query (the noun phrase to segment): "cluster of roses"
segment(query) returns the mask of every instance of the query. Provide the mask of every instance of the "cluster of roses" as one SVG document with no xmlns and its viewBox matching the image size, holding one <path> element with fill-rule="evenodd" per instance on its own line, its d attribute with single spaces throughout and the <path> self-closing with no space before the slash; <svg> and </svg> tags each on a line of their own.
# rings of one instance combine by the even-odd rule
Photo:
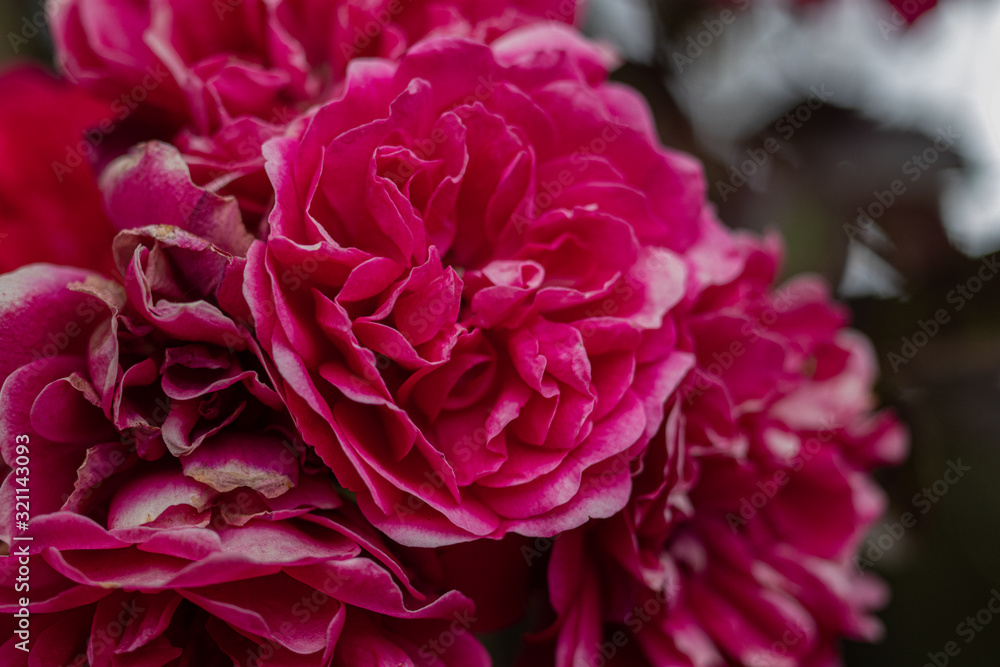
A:
<svg viewBox="0 0 1000 667">
<path fill-rule="evenodd" d="M 3 558 L 3 665 L 112 667 L 490 665 L 477 633 L 513 627 L 523 630 L 519 665 L 788 666 L 836 665 L 840 637 L 874 639 L 883 588 L 853 565 L 854 550 L 884 502 L 868 472 L 903 457 L 906 437 L 891 414 L 873 412 L 874 356 L 819 280 L 802 277 L 775 291 L 779 243 L 729 231 L 714 219 L 698 164 L 660 145 L 650 112 L 636 91 L 606 80 L 615 54 L 577 33 L 578 5 L 570 0 L 59 0 L 49 7 L 63 82 L 28 69 L 6 74 L 2 140 L 10 149 L 0 170 L 4 276 L 0 277 L 0 474 L 0 539 L 10 554 L 30 534 L 30 585 L 17 585 L 18 557 Z M 31 642 L 19 641 L 14 612 L 30 598 Z M 30 528 L 16 521 L 14 506 L 30 478 Z"/>
</svg>

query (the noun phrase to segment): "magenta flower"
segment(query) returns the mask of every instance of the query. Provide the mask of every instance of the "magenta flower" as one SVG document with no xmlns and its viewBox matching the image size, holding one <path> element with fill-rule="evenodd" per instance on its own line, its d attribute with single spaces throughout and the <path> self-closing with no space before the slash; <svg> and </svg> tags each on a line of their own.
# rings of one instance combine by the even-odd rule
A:
<svg viewBox="0 0 1000 667">
<path fill-rule="evenodd" d="M 450 34 L 488 41 L 516 27 L 539 21 L 575 22 L 580 11 L 577 0 L 514 1 L 430 0 L 223 0 L 200 2 L 169 0 L 71 0 L 52 3 L 52 24 L 60 65 L 70 78 L 112 102 L 108 126 L 139 138 L 171 138 L 187 158 L 197 183 L 223 188 L 239 197 L 245 211 L 259 218 L 271 201 L 262 168 L 261 146 L 304 109 L 339 92 L 349 61 L 361 57 L 400 58 L 409 46 L 427 34 Z"/>
<path fill-rule="evenodd" d="M 92 131 L 108 113 L 107 103 L 37 67 L 22 65 L 0 72 L 0 153 L 5 157 L 0 163 L 0 273 L 34 262 L 68 264 L 109 272 L 114 266 L 110 250 L 114 229 L 104 214 L 94 169 L 90 161 L 93 152 L 85 137 L 85 132 Z"/>
<path fill-rule="evenodd" d="M 859 540 L 883 510 L 883 497 L 867 473 L 875 465 L 898 462 L 905 452 L 905 434 L 890 413 L 872 415 L 875 359 L 866 341 L 843 328 L 846 320 L 818 281 L 805 277 L 772 292 L 777 257 L 772 245 L 759 246 L 739 237 L 727 247 L 710 250 L 719 266 L 736 250 L 737 276 L 706 288 L 679 319 L 681 333 L 698 361 L 669 407 L 671 416 L 645 455 L 630 505 L 623 514 L 564 535 L 555 544 L 549 574 L 552 602 L 560 617 L 556 664 L 688 665 L 692 667 L 729 665 L 793 667 L 836 664 L 837 642 L 844 635 L 868 641 L 878 637 L 882 627 L 869 613 L 884 601 L 885 589 L 854 563 Z"/>
<path fill-rule="evenodd" d="M 692 158 L 661 146 L 653 116 L 638 92 L 608 80 L 616 55 L 575 31 L 584 3 L 574 0 L 55 0 L 49 4 L 58 62 L 71 83 L 49 82 L 26 70 L 5 76 L 28 95 L 0 101 L 0 117 L 30 130 L 0 132 L 0 143 L 14 158 L 0 170 L 0 233 L 16 230 L 13 260 L 1 249 L 0 302 L 0 624 L 12 639 L 0 644 L 0 664 L 22 667 L 385 666 L 488 667 L 491 658 L 474 634 L 532 629 L 517 658 L 525 666 L 835 667 L 841 638 L 876 640 L 885 587 L 854 561 L 859 542 L 885 506 L 870 471 L 904 456 L 907 436 L 892 413 L 875 411 L 876 357 L 820 281 L 806 276 L 775 289 L 779 244 L 724 229 L 707 203 L 702 169 Z M 79 165 L 57 189 L 42 171 L 86 129 Z M 20 645 L 15 612 L 30 607 L 32 642 Z M 19 588 L 23 556 L 30 555 L 30 589 Z M 30 478 L 30 515 L 18 505 Z"/>
<path fill-rule="evenodd" d="M 0 341 L 7 352 L 0 363 L 0 430 L 7 475 L 1 491 L 0 539 L 16 555 L 15 493 L 16 435 L 28 436 L 30 453 L 32 562 L 31 605 L 36 635 L 29 655 L 14 648 L 15 636 L 0 651 L 9 665 L 223 665 L 234 664 L 355 665 L 364 659 L 380 664 L 413 661 L 442 665 L 488 665 L 486 653 L 470 634 L 455 636 L 448 654 L 432 651 L 438 636 L 474 619 L 472 604 L 458 592 L 437 592 L 419 588 L 374 530 L 344 500 L 329 472 L 300 441 L 272 385 L 268 366 L 238 314 L 247 310 L 240 296 L 244 261 L 238 254 L 249 242 L 233 200 L 216 197 L 194 186 L 175 150 L 153 144 L 110 169 L 106 183 L 112 218 L 142 212 L 150 225 L 119 234 L 114 245 L 123 285 L 83 270 L 36 264 L 0 278 Z M 1 609 L 6 615 L 17 609 L 20 595 L 14 589 L 18 558 L 3 559 Z"/>
<path fill-rule="evenodd" d="M 491 48 L 460 39 L 425 40 L 397 65 L 385 61 L 360 62 L 350 68 L 345 92 L 286 137 L 264 147 L 277 198 L 266 243 L 256 242 L 249 254 L 247 292 L 259 338 L 281 377 L 279 388 L 299 428 L 378 528 L 404 544 L 429 546 L 507 534 L 550 535 L 621 510 L 631 489 L 629 464 L 660 425 L 663 403 L 687 369 L 688 357 L 673 353 L 676 336 L 668 314 L 684 297 L 689 278 L 684 253 L 705 231 L 701 172 L 691 160 L 659 146 L 644 102 L 633 91 L 605 82 L 607 54 L 566 29 L 528 28 L 499 39 Z"/>
</svg>

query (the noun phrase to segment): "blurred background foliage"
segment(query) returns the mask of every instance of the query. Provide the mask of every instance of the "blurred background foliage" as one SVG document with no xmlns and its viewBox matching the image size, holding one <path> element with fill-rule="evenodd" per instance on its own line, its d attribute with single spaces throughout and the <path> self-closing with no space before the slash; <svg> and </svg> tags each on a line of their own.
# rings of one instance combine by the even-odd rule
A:
<svg viewBox="0 0 1000 667">
<path fill-rule="evenodd" d="M 957 626 L 984 608 L 1000 578 L 1000 275 L 966 299 L 954 290 L 975 278 L 1000 242 L 1000 62 L 1000 7 L 975 0 L 944 0 L 908 27 L 892 7 L 874 0 L 841 0 L 788 7 L 760 0 L 591 0 L 587 32 L 617 45 L 626 59 L 615 77 L 640 89 L 650 102 L 665 144 L 695 154 L 706 166 L 709 196 L 729 226 L 781 231 L 786 241 L 786 275 L 808 271 L 824 275 L 853 312 L 855 326 L 872 338 L 882 366 L 879 398 L 899 412 L 912 430 L 912 455 L 905 466 L 880 473 L 891 506 L 862 549 L 876 570 L 892 584 L 893 598 L 882 613 L 888 632 L 882 644 L 845 646 L 847 666 L 924 665 L 951 640 L 961 648 L 950 664 L 971 667 L 1000 665 L 1000 616 L 970 637 Z M 22 42 L 10 35 L 29 35 L 43 3 L 36 0 L 4 0 L 0 5 L 0 61 L 51 60 L 51 45 L 44 31 Z M 952 461 L 972 468 L 923 514 L 915 497 L 941 479 Z M 913 163 L 948 129 L 961 137 L 914 178 Z M 923 346 L 905 347 L 934 315 L 943 308 L 949 318 Z M 916 525 L 903 531 L 887 528 L 907 511 L 916 515 Z M 897 179 L 906 188 L 876 215 Z M 859 217 L 859 209 L 872 211 L 872 219 Z M 815 91 L 831 91 L 821 102 Z"/>
<path fill-rule="evenodd" d="M 681 0 L 596 3 L 592 31 L 626 47 L 629 61 L 616 76 L 642 90 L 653 107 L 664 142 L 697 155 L 706 166 L 709 195 L 726 224 L 758 230 L 780 229 L 786 244 L 786 276 L 805 271 L 823 274 L 853 311 L 854 325 L 873 339 L 882 369 L 879 398 L 897 410 L 912 431 L 912 454 L 905 466 L 880 473 L 891 507 L 861 549 L 892 587 L 892 598 L 882 614 L 888 632 L 878 645 L 847 644 L 844 657 L 847 667 L 935 664 L 929 658 L 954 640 L 961 650 L 948 664 L 972 667 L 1000 665 L 1000 616 L 971 635 L 957 626 L 983 609 L 1000 580 L 1000 276 L 977 287 L 973 280 L 1000 244 L 1000 218 L 953 199 L 989 200 L 1000 193 L 1000 181 L 989 181 L 1000 114 L 983 117 L 935 90 L 949 88 L 935 76 L 981 87 L 973 74 L 984 66 L 1000 74 L 995 53 L 983 49 L 964 62 L 954 41 L 996 23 L 995 4 L 943 2 L 907 28 L 899 27 L 892 8 L 874 3 L 846 2 L 781 10 L 758 2 L 752 7 Z M 931 506 L 914 497 L 940 480 L 952 461 L 972 469 Z M 909 359 L 903 346 L 942 308 L 949 320 Z M 595 14 L 620 12 L 623 5 L 635 12 L 631 26 L 651 26 L 642 40 L 629 39 L 629 28 L 599 29 L 612 22 Z M 948 130 L 961 138 L 923 167 L 914 163 Z M 982 89 L 966 91 L 966 99 L 993 99 L 1000 84 L 999 74 Z M 892 527 L 906 511 L 917 517 L 913 528 Z M 814 94 L 825 87 L 834 93 L 821 105 Z M 904 194 L 891 193 L 891 184 L 899 180 Z M 909 67 L 898 62 L 920 51 Z M 967 285 L 969 299 L 955 289 Z M 903 80 L 920 90 L 906 91 Z"/>
</svg>

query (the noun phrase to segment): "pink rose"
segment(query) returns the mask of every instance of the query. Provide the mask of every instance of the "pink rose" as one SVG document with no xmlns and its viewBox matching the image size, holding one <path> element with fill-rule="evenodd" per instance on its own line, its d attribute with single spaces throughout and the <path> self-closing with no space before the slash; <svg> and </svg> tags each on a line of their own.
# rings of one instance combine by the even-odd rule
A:
<svg viewBox="0 0 1000 667">
<path fill-rule="evenodd" d="M 584 660 L 599 660 L 605 643 L 618 630 L 627 643 L 615 652 L 624 665 L 778 665 L 785 667 L 836 664 L 837 644 L 842 635 L 863 640 L 877 639 L 882 627 L 870 612 L 884 601 L 885 589 L 857 566 L 854 556 L 861 538 L 884 509 L 881 493 L 868 473 L 873 466 L 898 462 L 905 452 L 906 435 L 890 413 L 872 415 L 875 356 L 864 339 L 844 329 L 847 319 L 818 280 L 803 277 L 775 291 L 770 288 L 776 273 L 776 248 L 737 237 L 728 245 L 703 249 L 716 266 L 734 265 L 738 275 L 706 286 L 679 317 L 681 336 L 698 361 L 669 405 L 670 418 L 647 452 L 627 510 L 617 517 L 588 525 L 556 540 L 549 571 L 552 604 L 559 615 L 556 665 L 568 667 Z"/>
<path fill-rule="evenodd" d="M 379 528 L 406 545 L 431 546 L 505 534 L 552 535 L 622 509 L 630 492 L 630 464 L 659 426 L 664 401 L 685 371 L 690 357 L 674 353 L 676 334 L 668 312 L 684 298 L 689 278 L 684 253 L 705 232 L 703 180 L 695 163 L 658 145 L 646 105 L 634 91 L 606 82 L 608 54 L 568 30 L 549 27 L 517 30 L 488 47 L 461 39 L 424 40 L 397 65 L 387 61 L 362 61 L 349 68 L 345 92 L 286 137 L 264 147 L 277 198 L 266 243 L 256 242 L 249 254 L 247 293 L 261 343 L 276 363 L 282 393 L 302 433 Z"/>
<path fill-rule="evenodd" d="M 0 163 L 0 273 L 34 262 L 66 263 L 109 273 L 114 266 L 109 246 L 115 232 L 104 213 L 94 171 L 90 161 L 92 151 L 83 134 L 99 123 L 109 111 L 106 103 L 36 67 L 19 66 L 0 73 L 0 153 L 4 158 Z"/>
<path fill-rule="evenodd" d="M 29 655 L 15 648 L 16 636 L 0 648 L 4 665 L 226 665 L 234 663 L 356 666 L 363 656 L 380 664 L 420 660 L 457 619 L 475 618 L 471 602 L 455 591 L 439 594 L 415 582 L 377 534 L 344 499 L 328 470 L 300 440 L 273 387 L 270 368 L 239 315 L 250 316 L 240 295 L 244 262 L 238 254 L 249 242 L 233 201 L 197 189 L 174 150 L 153 143 L 113 166 L 106 177 L 110 215 L 120 220 L 137 211 L 150 224 L 118 235 L 114 247 L 122 284 L 83 270 L 35 264 L 0 278 L 0 423 L 5 479 L 0 491 L 0 540 L 18 555 L 15 496 L 22 477 L 30 489 L 31 608 L 34 634 Z M 426 664 L 488 666 L 486 651 L 468 634 L 456 638 L 455 648 Z M 7 623 L 21 595 L 14 590 L 19 558 L 4 558 L 0 604 Z"/>
<path fill-rule="evenodd" d="M 537 21 L 575 22 L 579 10 L 577 0 L 489 0 L 374 0 L 362 2 L 341 0 L 139 0 L 70 0 L 52 3 L 52 26 L 60 65 L 69 77 L 112 102 L 108 123 L 119 132 L 140 139 L 169 138 L 182 149 L 198 184 L 212 185 L 240 198 L 241 205 L 252 220 L 264 214 L 271 198 L 262 169 L 261 146 L 306 107 L 338 93 L 349 61 L 361 57 L 399 58 L 410 45 L 429 33 L 458 35 L 489 41 L 513 28 Z"/>
</svg>

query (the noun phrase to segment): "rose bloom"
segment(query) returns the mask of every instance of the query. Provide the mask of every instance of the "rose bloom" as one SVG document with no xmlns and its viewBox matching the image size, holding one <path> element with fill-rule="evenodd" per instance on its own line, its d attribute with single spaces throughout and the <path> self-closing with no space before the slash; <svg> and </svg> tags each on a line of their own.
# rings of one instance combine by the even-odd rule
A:
<svg viewBox="0 0 1000 667">
<path fill-rule="evenodd" d="M 349 67 L 345 92 L 283 137 L 264 146 L 276 198 L 266 242 L 255 242 L 248 255 L 247 295 L 261 344 L 274 360 L 282 394 L 301 431 L 376 526 L 404 545 L 431 546 L 505 534 L 550 535 L 620 511 L 630 494 L 630 464 L 660 425 L 663 403 L 687 368 L 688 357 L 674 354 L 676 334 L 668 314 L 683 297 L 690 277 L 684 252 L 706 232 L 702 173 L 693 161 L 659 146 L 647 107 L 635 91 L 606 82 L 609 54 L 566 29 L 543 27 L 512 32 L 489 47 L 458 38 L 424 40 L 398 64 L 383 60 L 358 61 Z"/>
<path fill-rule="evenodd" d="M 457 620 L 474 621 L 472 604 L 460 594 L 419 588 L 374 530 L 346 502 L 327 469 L 300 440 L 272 386 L 267 363 L 236 314 L 247 309 L 240 296 L 244 260 L 238 254 L 249 242 L 234 202 L 200 190 L 190 180 L 182 160 L 170 147 L 151 145 L 112 168 L 107 177 L 109 209 L 114 217 L 140 211 L 152 225 L 119 234 L 113 247 L 123 284 L 80 269 L 33 265 L 0 277 L 0 336 L 6 352 L 0 364 L 0 430 L 6 475 L 1 489 L 0 539 L 13 556 L 3 559 L 1 606 L 11 638 L 0 649 L 4 665 L 133 665 L 145 667 L 248 664 L 340 665 L 385 664 L 488 665 L 488 655 L 470 635 L 462 635 L 447 654 L 434 652 L 435 643 Z M 11 615 L 27 593 L 14 590 L 22 545 L 31 548 L 31 653 L 17 650 Z M 24 531 L 14 510 L 18 487 L 30 489 L 30 543 L 15 541 Z"/>
<path fill-rule="evenodd" d="M 891 413 L 874 413 L 875 356 L 867 341 L 847 329 L 844 311 L 830 302 L 826 288 L 817 278 L 801 277 L 774 291 L 778 252 L 772 240 L 762 244 L 737 236 L 729 245 L 708 251 L 737 271 L 732 279 L 705 286 L 678 318 L 683 344 L 696 357 L 695 367 L 669 405 L 670 417 L 645 455 L 629 506 L 624 513 L 559 537 L 548 569 L 552 604 L 558 615 L 555 665 L 566 667 L 576 664 L 811 667 L 838 665 L 837 647 L 841 637 L 876 640 L 882 627 L 870 612 L 884 602 L 886 590 L 853 560 L 861 538 L 885 509 L 882 495 L 868 472 L 875 466 L 898 462 L 906 452 L 906 435 Z"/>
<path fill-rule="evenodd" d="M 108 105 L 84 91 L 59 80 L 39 67 L 23 65 L 0 72 L 0 153 L 4 158 L 0 164 L 0 273 L 34 262 L 65 263 L 101 271 L 111 271 L 114 265 L 110 250 L 114 230 L 104 213 L 94 171 L 90 159 L 93 152 L 83 134 L 97 125 L 108 113 Z"/>
<path fill-rule="evenodd" d="M 170 0 L 52 0 L 51 22 L 60 66 L 69 77 L 111 102 L 110 120 L 118 131 L 139 140 L 153 137 L 172 140 L 186 156 L 196 181 L 238 196 L 249 219 L 261 218 L 271 200 L 262 170 L 261 145 L 306 107 L 330 97 L 339 90 L 349 61 L 361 57 L 399 58 L 413 42 L 428 34 L 451 34 L 489 41 L 515 27 L 538 21 L 575 22 L 580 11 L 577 0 L 369 0 L 224 0 L 197 2 Z"/>
</svg>

